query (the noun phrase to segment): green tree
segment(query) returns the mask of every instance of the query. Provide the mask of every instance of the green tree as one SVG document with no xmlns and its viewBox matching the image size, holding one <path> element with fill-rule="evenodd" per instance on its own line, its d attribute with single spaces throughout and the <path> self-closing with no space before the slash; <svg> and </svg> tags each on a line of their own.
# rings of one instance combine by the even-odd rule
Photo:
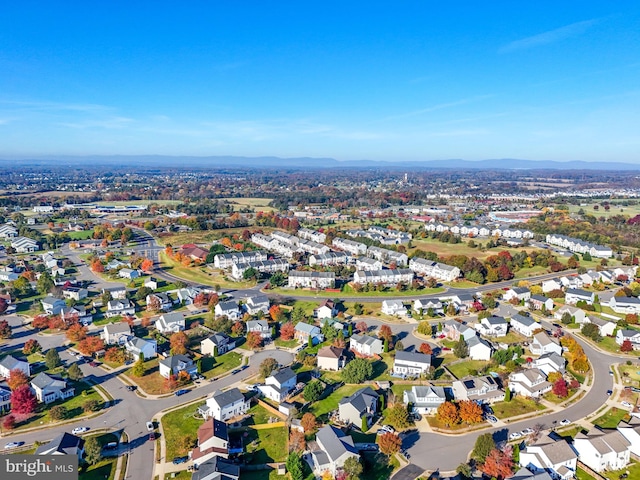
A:
<svg viewBox="0 0 640 480">
<path fill-rule="evenodd" d="M 354 311 L 355 315 L 362 315 L 364 310 L 364 305 L 360 303 L 356 303 L 355 305 L 354 303 Z"/>
<path fill-rule="evenodd" d="M 69 368 L 68 371 L 68 375 L 71 380 L 76 381 L 81 380 L 79 379 L 83 378 L 83 373 L 79 367 L 77 363 L 73 363 Z"/>
<path fill-rule="evenodd" d="M 562 323 L 566 325 L 567 325 L 573 322 L 573 318 L 572 316 L 569 312 L 565 312 L 562 314 L 561 321 Z"/>
<path fill-rule="evenodd" d="M 373 374 L 373 370 L 372 363 L 364 359 L 356 358 L 346 365 L 342 372 L 342 378 L 346 383 L 357 384 L 361 384 L 366 380 L 370 379 Z"/>
<path fill-rule="evenodd" d="M 96 437 L 93 436 L 86 439 L 84 447 L 85 451 L 85 460 L 88 464 L 93 465 L 97 463 L 102 459 L 101 452 L 101 446 Z"/>
<path fill-rule="evenodd" d="M 407 428 L 409 425 L 409 417 L 407 409 L 404 405 L 400 403 L 396 403 L 393 407 L 389 408 L 386 413 L 386 421 L 391 425 L 397 429 L 400 430 Z"/>
<path fill-rule="evenodd" d="M 456 469 L 456 471 L 459 475 L 461 477 L 464 479 L 470 479 L 472 476 L 472 470 L 469 464 L 467 463 L 461 463 Z"/>
<path fill-rule="evenodd" d="M 53 280 L 51 276 L 48 271 L 44 271 L 40 276 L 37 282 L 36 288 L 39 293 L 43 295 L 49 293 L 53 289 L 55 285 Z"/>
<path fill-rule="evenodd" d="M 49 415 L 51 419 L 55 421 L 59 421 L 63 420 L 67 418 L 68 412 L 66 407 L 62 405 L 57 405 L 52 407 L 49 411 Z"/>
<path fill-rule="evenodd" d="M 504 401 L 506 402 L 510 402 L 512 399 L 512 393 L 509 387 L 505 389 L 505 394 Z"/>
<path fill-rule="evenodd" d="M 491 433 L 486 433 L 479 436 L 476 440 L 472 453 L 472 457 L 478 461 L 483 462 L 489 455 L 492 450 L 496 448 L 495 441 Z"/>
<path fill-rule="evenodd" d="M 260 376 L 263 378 L 269 377 L 274 370 L 278 367 L 278 362 L 274 358 L 268 357 L 261 362 L 259 369 Z"/>
<path fill-rule="evenodd" d="M 61 359 L 59 354 L 55 348 L 51 348 L 46 352 L 45 357 L 45 363 L 48 369 L 51 370 L 61 365 L 62 363 Z"/>
<path fill-rule="evenodd" d="M 596 342 L 602 341 L 602 337 L 600 335 L 598 326 L 594 324 L 590 323 L 585 323 L 581 330 L 582 334 Z"/>
<path fill-rule="evenodd" d="M 394 348 L 397 351 L 402 351 L 404 350 L 404 346 L 402 342 L 400 340 L 395 343 Z"/>
<path fill-rule="evenodd" d="M 324 390 L 323 384 L 319 381 L 316 380 L 309 383 L 304 387 L 303 394 L 305 400 L 310 402 L 314 402 L 320 399 L 321 395 Z"/>
<path fill-rule="evenodd" d="M 29 281 L 26 277 L 22 276 L 13 282 L 13 287 L 16 293 L 16 295 L 22 297 L 29 296 L 32 294 L 32 290 L 31 285 Z"/>
<path fill-rule="evenodd" d="M 140 377 L 144 376 L 145 372 L 145 367 L 144 362 L 143 360 L 139 358 L 135 363 L 132 368 L 131 371 L 132 375 L 136 377 Z"/>
<path fill-rule="evenodd" d="M 350 457 L 344 462 L 343 469 L 346 476 L 346 480 L 358 480 L 363 472 L 363 467 L 358 457 Z"/>
<path fill-rule="evenodd" d="M 454 347 L 453 351 L 454 355 L 458 358 L 465 358 L 467 357 L 469 353 L 468 351 L 468 347 L 464 338 L 460 336 L 460 338 Z"/>
<path fill-rule="evenodd" d="M 299 453 L 294 451 L 289 454 L 286 461 L 286 469 L 290 476 L 291 480 L 304 480 L 304 471 L 303 462 L 301 457 Z"/>
</svg>

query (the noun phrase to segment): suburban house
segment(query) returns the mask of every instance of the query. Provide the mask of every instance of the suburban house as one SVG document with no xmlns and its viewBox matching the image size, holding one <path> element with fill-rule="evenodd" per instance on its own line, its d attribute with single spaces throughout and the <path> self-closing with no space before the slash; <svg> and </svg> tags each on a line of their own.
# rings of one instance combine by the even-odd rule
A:
<svg viewBox="0 0 640 480">
<path fill-rule="evenodd" d="M 137 270 L 132 269 L 128 268 L 122 268 L 122 269 L 118 271 L 118 275 L 120 278 L 124 278 L 129 280 L 133 280 L 141 276 L 140 272 Z"/>
<path fill-rule="evenodd" d="M 325 346 L 318 351 L 317 356 L 317 367 L 322 370 L 337 371 L 342 370 L 346 364 L 346 351 L 342 348 L 331 346 Z"/>
<path fill-rule="evenodd" d="M 598 317 L 592 316 L 594 317 L 590 316 L 586 318 L 585 323 L 590 323 L 595 325 L 598 327 L 598 331 L 600 336 L 613 336 L 614 332 L 618 325 L 612 321 L 608 320 Z"/>
<path fill-rule="evenodd" d="M 546 353 L 554 352 L 560 355 L 562 354 L 562 348 L 559 342 L 556 338 L 551 337 L 545 332 L 539 332 L 534 335 L 532 340 L 529 346 L 531 353 L 535 355 L 542 355 Z"/>
<path fill-rule="evenodd" d="M 129 338 L 124 345 L 127 352 L 136 360 L 139 358 L 142 353 L 144 360 L 148 360 L 157 356 L 157 343 L 155 339 L 145 339 L 133 336 Z"/>
<path fill-rule="evenodd" d="M 104 325 L 103 330 L 101 336 L 105 344 L 110 345 L 121 345 L 125 344 L 128 339 L 132 336 L 131 327 L 127 322 L 118 322 L 120 323 L 115 323 Z"/>
<path fill-rule="evenodd" d="M 233 388 L 224 392 L 220 391 L 214 392 L 206 401 L 206 403 L 198 408 L 198 412 L 206 419 L 210 417 L 222 421 L 226 421 L 232 418 L 245 414 L 250 407 L 250 403 L 240 391 L 238 388 Z"/>
<path fill-rule="evenodd" d="M 546 297 L 542 295 L 531 295 L 531 296 L 527 303 L 528 307 L 535 310 L 539 310 L 546 309 L 547 311 L 551 311 L 555 305 L 553 299 Z"/>
<path fill-rule="evenodd" d="M 629 340 L 632 345 L 634 350 L 640 349 L 640 332 L 636 330 L 623 329 L 619 329 L 616 334 L 616 343 L 621 346 L 625 340 Z"/>
<path fill-rule="evenodd" d="M 524 467 L 537 474 L 545 472 L 554 479 L 559 480 L 568 480 L 574 477 L 576 472 L 578 455 L 569 443 L 563 438 L 555 439 L 547 435 L 543 436 L 533 443 L 527 444 L 525 448 L 520 451 L 519 464 Z"/>
<path fill-rule="evenodd" d="M 504 336 L 507 334 L 508 326 L 508 322 L 502 317 L 496 316 L 492 316 L 487 318 L 483 318 L 480 323 L 475 325 L 476 330 L 482 335 L 487 336 L 495 337 Z"/>
<path fill-rule="evenodd" d="M 511 318 L 510 324 L 510 328 L 515 331 L 527 337 L 533 336 L 533 332 L 541 326 L 531 317 L 524 316 L 520 314 L 514 314 Z"/>
<path fill-rule="evenodd" d="M 247 298 L 244 306 L 246 311 L 251 315 L 255 315 L 261 312 L 265 315 L 269 315 L 269 311 L 270 303 L 268 297 L 265 295 L 258 295 Z"/>
<path fill-rule="evenodd" d="M 126 300 L 110 300 L 107 305 L 107 310 L 105 314 L 106 317 L 120 316 L 129 315 L 134 315 L 135 311 L 135 306 L 131 301 L 124 299 Z"/>
<path fill-rule="evenodd" d="M 205 263 L 208 251 L 194 244 L 186 244 L 180 247 L 180 252 L 186 257 L 190 258 L 195 261 L 195 259 Z"/>
<path fill-rule="evenodd" d="M 27 360 L 22 360 L 18 359 L 11 355 L 6 355 L 0 362 L 0 378 L 9 378 L 11 370 L 20 370 L 25 373 L 27 377 L 31 376 L 29 364 Z"/>
<path fill-rule="evenodd" d="M 369 284 L 380 284 L 388 286 L 394 286 L 402 282 L 409 284 L 413 281 L 414 275 L 410 269 L 384 269 L 380 270 L 363 271 L 357 270 L 354 274 L 353 279 L 353 283 L 362 285 Z"/>
<path fill-rule="evenodd" d="M 634 297 L 618 297 L 614 296 L 609 300 L 609 305 L 612 310 L 617 313 L 630 314 L 636 314 L 640 313 L 640 298 Z"/>
<path fill-rule="evenodd" d="M 346 460 L 352 458 L 360 459 L 360 455 L 354 445 L 352 437 L 345 434 L 339 429 L 331 425 L 326 425 L 317 432 L 316 437 L 316 442 L 318 449 L 310 453 L 312 459 L 314 472 L 319 476 L 323 476 L 323 472 L 329 472 L 332 477 L 337 477 L 338 472 L 342 469 Z"/>
<path fill-rule="evenodd" d="M 213 357 L 224 354 L 236 347 L 236 340 L 222 332 L 220 333 L 215 333 L 209 337 L 201 341 L 201 355 L 208 355 Z"/>
<path fill-rule="evenodd" d="M 294 270 L 289 272 L 288 279 L 288 288 L 306 288 L 321 289 L 332 288 L 335 283 L 335 272 L 323 272 Z"/>
<path fill-rule="evenodd" d="M 433 309 L 434 314 L 443 314 L 443 304 L 439 300 L 431 299 L 416 299 L 413 304 L 413 310 L 418 313 L 426 314 L 429 309 Z"/>
<path fill-rule="evenodd" d="M 565 303 L 569 305 L 575 305 L 577 302 L 582 301 L 586 302 L 588 305 L 592 305 L 594 302 L 595 296 L 594 292 L 590 292 L 580 289 L 567 289 L 565 292 Z"/>
<path fill-rule="evenodd" d="M 192 305 L 195 299 L 200 292 L 199 288 L 191 287 L 186 288 L 178 289 L 177 293 L 178 301 L 185 305 Z"/>
<path fill-rule="evenodd" d="M 295 327 L 294 338 L 300 342 L 305 343 L 311 345 L 315 345 L 319 343 L 325 339 L 319 327 L 302 322 L 298 322 Z"/>
<path fill-rule="evenodd" d="M 563 374 L 565 373 L 566 369 L 565 370 L 566 360 L 561 355 L 555 352 L 551 352 L 542 355 L 536 359 L 534 359 L 530 365 L 542 371 L 547 376 L 552 372 L 557 372 Z"/>
<path fill-rule="evenodd" d="M 636 415 L 632 415 L 630 420 L 626 422 L 622 421 L 618 424 L 617 429 L 629 442 L 630 446 L 629 448 L 632 454 L 636 456 L 640 456 L 640 420 Z"/>
<path fill-rule="evenodd" d="M 267 254 L 261 251 L 250 251 L 248 252 L 236 252 L 225 254 L 216 254 L 214 257 L 214 266 L 217 268 L 224 269 L 229 268 L 238 263 L 247 263 L 267 260 L 268 258 Z"/>
<path fill-rule="evenodd" d="M 159 286 L 160 282 L 157 278 L 153 277 L 150 277 L 145 280 L 144 285 L 146 287 L 151 289 L 152 290 L 157 290 Z"/>
<path fill-rule="evenodd" d="M 368 356 L 379 355 L 383 353 L 383 342 L 381 339 L 365 335 L 359 335 L 355 334 L 350 337 L 349 342 L 350 349 L 358 353 L 363 356 Z"/>
<path fill-rule="evenodd" d="M 454 341 L 458 341 L 462 337 L 466 342 L 477 335 L 476 331 L 467 325 L 454 320 L 450 320 L 444 323 L 442 334 L 443 334 L 449 339 Z"/>
<path fill-rule="evenodd" d="M 314 310 L 314 317 L 319 318 L 317 319 L 332 318 L 337 315 L 338 311 L 335 304 L 332 300 L 327 299 L 322 302 L 318 308 Z"/>
<path fill-rule="evenodd" d="M 272 331 L 268 324 L 267 320 L 260 319 L 262 320 L 252 320 L 246 322 L 246 328 L 247 334 L 254 331 L 260 333 L 261 337 L 262 337 L 263 341 L 270 340 L 272 336 Z"/>
<path fill-rule="evenodd" d="M 108 292 L 111 295 L 112 299 L 121 300 L 123 300 L 127 298 L 127 292 L 126 287 L 122 286 L 116 286 L 118 287 L 114 287 L 104 288 L 102 289 L 102 293 L 104 294 Z"/>
<path fill-rule="evenodd" d="M 548 293 L 554 290 L 560 290 L 562 289 L 562 285 L 559 281 L 552 279 L 550 280 L 544 281 L 541 285 L 543 293 Z"/>
<path fill-rule="evenodd" d="M 173 312 L 171 313 L 166 313 L 162 315 L 156 320 L 155 324 L 155 328 L 160 332 L 164 334 L 169 333 L 174 333 L 185 330 L 186 326 L 184 314 L 180 312 Z"/>
<path fill-rule="evenodd" d="M 268 398 L 279 403 L 285 400 L 285 399 L 295 388 L 297 381 L 297 375 L 290 367 L 286 367 L 273 373 L 265 379 L 265 384 L 257 386 L 260 392 Z"/>
<path fill-rule="evenodd" d="M 4 415 L 10 411 L 11 407 L 11 390 L 5 381 L 0 384 L 0 414 Z"/>
<path fill-rule="evenodd" d="M 0 281 L 5 282 L 11 282 L 17 280 L 20 276 L 11 269 L 6 267 L 3 268 L 0 268 Z"/>
<path fill-rule="evenodd" d="M 15 237 L 11 242 L 11 247 L 14 248 L 17 253 L 30 253 L 39 250 L 39 246 L 38 243 L 30 238 L 24 237 Z"/>
<path fill-rule="evenodd" d="M 198 439 L 197 445 L 191 452 L 190 458 L 196 465 L 205 462 L 215 456 L 220 456 L 227 459 L 229 452 L 229 438 L 227 424 L 223 421 L 218 420 L 210 416 L 198 429 L 197 435 Z"/>
<path fill-rule="evenodd" d="M 508 388 L 513 392 L 520 395 L 528 397 L 538 398 L 552 389 L 552 384 L 547 381 L 547 376 L 540 370 L 536 368 L 530 368 L 525 370 L 514 372 L 509 375 L 509 381 Z"/>
<path fill-rule="evenodd" d="M 318 265 L 323 266 L 336 265 L 343 264 L 347 264 L 351 262 L 351 257 L 343 252 L 328 252 L 323 254 L 309 255 L 309 265 L 312 266 Z"/>
<path fill-rule="evenodd" d="M 56 315 L 60 314 L 61 310 L 67 306 L 64 300 L 58 298 L 51 295 L 47 295 L 41 302 L 44 312 L 48 315 Z"/>
<path fill-rule="evenodd" d="M 579 308 L 568 305 L 566 305 L 559 308 L 554 314 L 554 319 L 558 320 L 562 320 L 562 318 L 565 314 L 569 314 L 572 318 L 574 323 L 581 324 L 585 323 L 586 315 L 585 311 Z"/>
<path fill-rule="evenodd" d="M 403 402 L 408 406 L 410 406 L 412 413 L 425 414 L 430 414 L 435 413 L 440 405 L 446 401 L 446 396 L 444 387 L 436 386 L 412 386 L 410 390 L 405 390 L 403 393 Z"/>
<path fill-rule="evenodd" d="M 332 241 L 332 246 L 349 253 L 354 256 L 365 255 L 367 251 L 367 245 L 362 243 L 351 240 L 340 238 L 334 238 Z"/>
<path fill-rule="evenodd" d="M 506 291 L 503 296 L 503 299 L 507 301 L 517 300 L 519 302 L 523 301 L 527 301 L 531 297 L 531 293 L 529 289 L 525 287 L 513 287 Z"/>
<path fill-rule="evenodd" d="M 373 271 L 382 270 L 384 266 L 382 262 L 373 258 L 367 257 L 361 257 L 356 260 L 356 269 L 363 271 Z"/>
<path fill-rule="evenodd" d="M 608 470 L 619 470 L 625 468 L 629 463 L 631 442 L 624 437 L 620 431 L 616 430 L 604 431 L 594 428 L 586 434 L 579 432 L 574 439 L 573 447 L 577 450 L 579 461 L 583 463 L 598 473 Z"/>
<path fill-rule="evenodd" d="M 48 404 L 55 401 L 72 397 L 75 395 L 75 387 L 67 387 L 67 382 L 60 377 L 49 375 L 41 371 L 31 382 L 31 387 L 34 392 L 36 397 L 40 402 Z"/>
<path fill-rule="evenodd" d="M 215 306 L 214 311 L 216 317 L 225 316 L 231 320 L 237 320 L 241 318 L 241 314 L 240 309 L 238 303 L 234 300 L 229 300 L 231 301 L 220 302 Z"/>
<path fill-rule="evenodd" d="M 381 310 L 383 314 L 385 314 L 394 316 L 398 315 L 403 316 L 407 315 L 407 310 L 406 308 L 401 300 L 383 300 Z"/>
<path fill-rule="evenodd" d="M 84 288 L 69 286 L 62 289 L 62 294 L 64 298 L 68 299 L 72 299 L 78 301 L 85 299 L 88 295 L 88 290 Z"/>
<path fill-rule="evenodd" d="M 64 432 L 45 444 L 39 446 L 35 451 L 35 455 L 77 455 L 80 459 L 84 453 L 84 439 L 78 436 L 65 432 Z"/>
<path fill-rule="evenodd" d="M 369 386 L 359 390 L 350 396 L 344 398 L 339 401 L 338 412 L 340 420 L 345 423 L 353 425 L 366 431 L 372 423 L 373 418 L 378 411 L 378 401 L 379 395 Z M 366 421 L 366 428 L 363 428 L 365 424 Z"/>
<path fill-rule="evenodd" d="M 217 455 L 198 465 L 198 468 L 191 475 L 191 480 L 239 480 L 240 476 L 240 466 L 220 456 Z"/>
<path fill-rule="evenodd" d="M 452 387 L 455 400 L 468 400 L 477 401 L 481 403 L 490 403 L 504 400 L 504 392 L 500 387 L 496 379 L 491 376 L 484 376 L 480 377 L 476 377 L 464 380 L 457 380 L 453 382 Z"/>
<path fill-rule="evenodd" d="M 67 323 L 71 323 L 77 319 L 81 323 L 84 325 L 87 325 L 91 323 L 93 319 L 93 315 L 87 311 L 86 306 L 78 304 L 72 307 L 65 307 L 61 310 L 60 315 Z"/>
<path fill-rule="evenodd" d="M 393 375 L 404 377 L 417 377 L 426 372 L 428 372 L 431 366 L 431 355 L 417 352 L 397 351 L 395 356 L 393 370 Z"/>
<path fill-rule="evenodd" d="M 429 277 L 442 281 L 452 281 L 460 277 L 461 273 L 460 269 L 457 267 L 421 258 L 412 258 L 409 262 L 409 268 L 416 273 L 426 278 Z"/>
<path fill-rule="evenodd" d="M 146 296 L 146 303 L 148 307 L 154 300 L 160 308 L 159 309 L 164 311 L 168 311 L 172 309 L 173 305 L 173 301 L 171 299 L 166 293 L 159 292 L 157 293 L 152 293 Z"/>
<path fill-rule="evenodd" d="M 178 355 L 174 355 L 161 359 L 159 363 L 159 372 L 162 377 L 168 378 L 172 375 L 177 377 L 180 372 L 185 371 L 191 377 L 197 376 L 197 366 L 191 358 L 185 355 L 180 354 Z"/>
<path fill-rule="evenodd" d="M 490 360 L 493 352 L 493 348 L 489 342 L 477 336 L 473 336 L 468 340 L 466 341 L 468 348 L 469 358 L 473 360 Z"/>
</svg>

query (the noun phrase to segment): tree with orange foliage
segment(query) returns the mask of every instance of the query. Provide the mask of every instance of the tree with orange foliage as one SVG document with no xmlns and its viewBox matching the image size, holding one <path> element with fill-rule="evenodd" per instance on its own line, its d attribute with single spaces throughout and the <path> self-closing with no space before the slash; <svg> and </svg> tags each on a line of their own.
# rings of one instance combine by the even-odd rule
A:
<svg viewBox="0 0 640 480">
<path fill-rule="evenodd" d="M 149 272 L 153 269 L 154 263 L 152 259 L 146 258 L 142 261 L 142 262 L 140 266 L 141 270 L 145 272 Z"/>
<path fill-rule="evenodd" d="M 263 339 L 260 333 L 255 331 L 251 331 L 247 336 L 247 338 L 246 343 L 248 348 L 253 349 L 261 347 Z"/>
<path fill-rule="evenodd" d="M 182 266 L 186 267 L 190 267 L 192 265 L 192 261 L 190 257 L 184 256 L 181 261 Z"/>
<path fill-rule="evenodd" d="M 378 437 L 378 443 L 381 454 L 382 453 L 389 456 L 395 454 L 400 450 L 402 442 L 400 438 L 397 434 L 388 432 Z"/>
<path fill-rule="evenodd" d="M 279 306 L 274 304 L 270 307 L 269 312 L 272 319 L 272 320 L 277 321 L 279 322 L 283 320 L 284 316 L 284 314 Z"/>
<path fill-rule="evenodd" d="M 356 329 L 362 334 L 367 332 L 368 330 L 368 326 L 366 322 L 362 321 L 361 321 L 356 324 Z"/>
<path fill-rule="evenodd" d="M 203 292 L 199 292 L 194 298 L 193 301 L 194 305 L 201 307 L 201 306 L 205 305 L 208 301 L 207 295 Z"/>
<path fill-rule="evenodd" d="M 179 372 L 178 371 L 178 375 L 177 380 L 180 385 L 184 385 L 190 382 L 191 381 L 191 377 L 189 373 L 183 370 Z"/>
<path fill-rule="evenodd" d="M 292 322 L 286 322 L 281 326 L 280 331 L 280 336 L 282 340 L 290 340 L 294 337 L 295 333 L 295 328 Z"/>
<path fill-rule="evenodd" d="M 432 351 L 432 347 L 427 343 L 422 343 L 419 348 L 419 352 L 425 354 L 429 354 L 430 356 L 433 352 Z"/>
<path fill-rule="evenodd" d="M 135 317 L 134 317 L 130 315 L 124 315 L 121 320 L 122 323 L 126 323 L 132 328 L 134 327 L 134 323 Z"/>
<path fill-rule="evenodd" d="M 105 353 L 105 359 L 106 361 L 118 364 L 123 364 L 125 360 L 125 356 L 124 351 L 120 348 L 116 347 L 112 347 L 107 349 Z"/>
<path fill-rule="evenodd" d="M 100 273 L 104 272 L 104 266 L 101 261 L 97 258 L 92 261 L 91 265 L 91 269 L 93 272 Z"/>
<path fill-rule="evenodd" d="M 49 324 L 49 320 L 48 316 L 44 315 L 38 315 L 32 320 L 31 324 L 32 328 L 41 329 L 47 329 Z"/>
<path fill-rule="evenodd" d="M 29 378 L 25 372 L 19 369 L 12 369 L 9 373 L 9 377 L 7 380 L 7 384 L 12 392 L 13 391 L 24 385 L 29 385 Z"/>
<path fill-rule="evenodd" d="M 464 400 L 459 402 L 459 414 L 461 421 L 465 422 L 468 424 L 473 424 L 482 422 L 483 411 L 481 406 L 475 402 L 470 400 Z"/>
<path fill-rule="evenodd" d="M 172 374 L 171 373 L 169 377 L 165 379 L 164 384 L 165 389 L 169 391 L 173 391 L 174 390 L 178 387 L 178 383 L 176 377 Z"/>
<path fill-rule="evenodd" d="M 311 412 L 307 412 L 302 416 L 301 421 L 301 425 L 303 428 L 305 433 L 313 432 L 317 426 L 317 419 L 315 415 Z"/>
<path fill-rule="evenodd" d="M 306 448 L 306 439 L 304 433 L 297 430 L 292 429 L 290 434 L 289 445 L 289 451 L 296 451 L 302 453 Z"/>
<path fill-rule="evenodd" d="M 68 328 L 66 332 L 66 336 L 70 341 L 74 342 L 78 342 L 86 338 L 88 332 L 87 328 L 78 323 L 75 323 Z"/>
<path fill-rule="evenodd" d="M 378 337 L 388 342 L 391 342 L 393 338 L 393 334 L 390 327 L 387 325 L 382 325 L 379 329 L 378 333 Z"/>
<path fill-rule="evenodd" d="M 89 336 L 84 339 L 78 343 L 77 347 L 80 352 L 86 355 L 90 356 L 99 351 L 104 349 L 105 347 L 103 340 L 97 336 Z"/>
<path fill-rule="evenodd" d="M 173 256 L 173 248 L 169 245 L 167 245 L 164 250 L 166 255 L 170 258 Z"/>
<path fill-rule="evenodd" d="M 186 354 L 189 341 L 187 336 L 182 330 L 171 335 L 170 340 L 170 346 L 172 355 Z"/>
<path fill-rule="evenodd" d="M 440 405 L 437 410 L 437 419 L 443 423 L 447 426 L 450 426 L 456 424 L 460 421 L 460 417 L 457 408 L 455 404 L 449 401 L 446 401 Z"/>
<path fill-rule="evenodd" d="M 244 332 L 245 328 L 243 323 L 239 321 L 235 322 L 231 329 L 232 335 L 238 337 L 244 334 Z"/>
<path fill-rule="evenodd" d="M 480 469 L 484 473 L 490 477 L 494 477 L 500 480 L 510 477 L 512 475 L 513 467 L 513 459 L 511 455 L 496 448 L 489 453 Z"/>
</svg>

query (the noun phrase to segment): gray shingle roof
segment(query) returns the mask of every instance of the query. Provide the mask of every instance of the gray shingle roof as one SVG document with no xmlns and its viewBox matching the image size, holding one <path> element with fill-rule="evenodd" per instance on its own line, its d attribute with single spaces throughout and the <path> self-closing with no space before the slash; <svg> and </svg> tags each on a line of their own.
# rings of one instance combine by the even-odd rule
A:
<svg viewBox="0 0 640 480">
<path fill-rule="evenodd" d="M 330 425 L 327 425 L 319 430 L 316 435 L 317 439 L 322 443 L 326 454 L 332 462 L 336 460 L 346 453 L 350 453 L 357 454 L 357 451 L 354 447 L 352 438 L 350 436 L 346 436 L 342 431 L 335 427 Z"/>
<path fill-rule="evenodd" d="M 238 401 L 244 401 L 245 397 L 239 390 L 238 388 L 233 388 L 227 391 L 214 392 L 211 398 L 221 407 L 231 404 Z"/>
<path fill-rule="evenodd" d="M 431 355 L 426 354 L 418 352 L 397 351 L 395 356 L 395 360 L 398 361 L 398 360 L 412 362 L 421 363 L 429 365 L 431 364 Z"/>
</svg>

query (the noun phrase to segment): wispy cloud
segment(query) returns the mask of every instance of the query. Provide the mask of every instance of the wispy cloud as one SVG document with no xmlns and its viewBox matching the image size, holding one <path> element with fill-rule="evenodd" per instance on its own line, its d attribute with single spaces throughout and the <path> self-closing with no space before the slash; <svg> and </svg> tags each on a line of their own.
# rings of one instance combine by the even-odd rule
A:
<svg viewBox="0 0 640 480">
<path fill-rule="evenodd" d="M 543 45 L 551 44 L 568 38 L 580 35 L 587 31 L 589 28 L 598 23 L 598 19 L 593 19 L 574 23 L 549 31 L 514 41 L 500 48 L 498 53 L 507 53 L 519 50 L 532 48 Z"/>
<path fill-rule="evenodd" d="M 447 109 L 480 101 L 493 97 L 493 95 L 481 95 L 455 101 L 438 104 L 429 107 L 400 114 L 389 116 L 382 119 L 383 120 L 393 120 L 417 116 L 436 111 Z"/>
<path fill-rule="evenodd" d="M 0 98 L 0 105 L 19 110 L 46 111 L 64 111 L 87 112 L 95 112 L 112 110 L 112 108 L 104 105 L 96 104 L 69 103 L 46 101 L 26 101 L 6 99 Z"/>
<path fill-rule="evenodd" d="M 99 128 L 108 129 L 121 129 L 130 125 L 135 120 L 125 117 L 111 117 L 107 118 L 94 120 L 89 120 L 74 122 L 59 122 L 58 125 L 77 129 Z"/>
</svg>

